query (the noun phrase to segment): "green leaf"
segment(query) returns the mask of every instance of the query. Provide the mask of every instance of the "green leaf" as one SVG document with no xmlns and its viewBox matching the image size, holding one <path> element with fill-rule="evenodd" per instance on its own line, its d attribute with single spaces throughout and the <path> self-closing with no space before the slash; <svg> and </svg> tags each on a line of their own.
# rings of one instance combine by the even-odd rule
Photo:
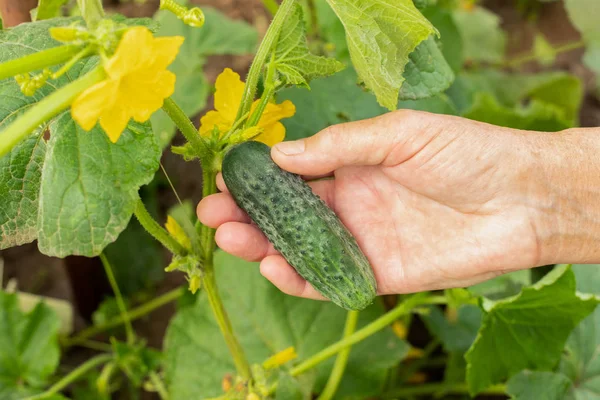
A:
<svg viewBox="0 0 600 400">
<path fill-rule="evenodd" d="M 550 104 L 535 100 L 526 106 L 518 106 L 514 108 L 509 108 L 499 104 L 495 98 L 486 93 L 481 93 L 476 95 L 475 100 L 470 110 L 462 115 L 470 119 L 489 123 L 495 125 L 518 129 L 540 131 L 554 132 L 573 127 L 568 121 L 562 109 Z"/>
<path fill-rule="evenodd" d="M 498 63 L 502 61 L 504 57 L 506 37 L 505 33 L 500 29 L 500 19 L 496 14 L 481 7 L 477 6 L 471 10 L 467 10 L 460 8 L 454 9 L 453 16 L 457 27 L 461 35 L 464 48 L 464 58 L 469 61 Z"/>
<path fill-rule="evenodd" d="M 530 102 L 535 101 L 546 103 L 556 108 L 558 113 L 562 114 L 565 123 L 571 126 L 575 125 L 583 97 L 583 89 L 581 81 L 573 75 L 560 72 L 553 72 L 537 74 L 508 74 L 493 70 L 485 70 L 475 73 L 461 73 L 447 93 L 457 106 L 461 113 L 466 113 L 472 108 L 477 97 L 482 93 L 486 93 L 494 97 L 497 102 L 503 106 L 514 110 L 526 108 Z"/>
<path fill-rule="evenodd" d="M 552 65 L 555 61 L 556 57 L 556 52 L 552 46 L 541 33 L 537 33 L 534 39 L 533 53 L 540 64 L 547 67 Z"/>
<path fill-rule="evenodd" d="M 434 27 L 415 7 L 411 0 L 380 0 L 376 2 L 357 0 L 327 0 L 330 5 L 344 25 L 351 58 L 360 78 L 375 95 L 380 105 L 392 110 L 396 108 L 400 90 L 405 79 L 403 75 L 405 68 L 409 61 L 409 54 L 424 40 L 436 32 Z"/>
<path fill-rule="evenodd" d="M 171 12 L 164 10 L 158 11 L 153 18 L 161 25 L 156 36 L 183 36 L 185 40 L 176 59 L 169 68 L 177 77 L 173 99 L 183 110 L 187 115 L 191 117 L 198 113 L 204 108 L 211 89 L 203 70 L 208 56 L 229 54 L 234 55 L 250 54 L 254 51 L 257 43 L 258 35 L 254 27 L 243 21 L 234 21 L 218 11 L 209 7 L 202 7 L 206 20 L 204 27 L 196 28 L 186 25 Z M 167 115 L 161 110 L 152 116 L 151 120 L 153 129 L 162 147 L 166 147 L 171 141 L 176 132 L 175 126 Z"/>
<path fill-rule="evenodd" d="M 127 226 L 137 200 L 139 187 L 150 182 L 159 165 L 160 150 L 148 124 L 131 123 L 121 136 L 118 142 L 113 145 L 98 125 L 87 133 L 73 121 L 69 114 L 65 113 L 50 125 L 51 138 L 48 145 L 41 185 L 38 221 L 39 232 L 38 245 L 44 254 L 60 257 L 72 254 L 91 256 L 99 255 L 105 247 L 114 241 Z"/>
<path fill-rule="evenodd" d="M 461 34 L 454 20 L 450 11 L 441 7 L 430 7 L 422 10 L 423 15 L 431 22 L 440 33 L 440 37 L 437 41 L 440 46 L 445 59 L 455 73 L 459 72 L 462 69 L 464 61 L 464 52 Z"/>
<path fill-rule="evenodd" d="M 141 342 L 132 345 L 123 342 L 113 341 L 112 345 L 116 364 L 123 372 L 135 387 L 140 387 L 149 373 L 156 370 L 160 366 L 162 355 L 159 351 L 146 347 L 145 343 Z"/>
<path fill-rule="evenodd" d="M 40 249 L 50 255 L 84 254 L 96 255 L 124 229 L 131 215 L 133 198 L 139 187 L 150 180 L 158 166 L 159 150 L 155 143 L 148 125 L 131 124 L 129 130 L 135 130 L 136 134 L 126 133 L 127 138 L 115 146 L 109 143 L 104 132 L 98 126 L 91 132 L 79 131 L 79 135 L 75 135 L 75 124 L 67 111 L 52 119 L 0 160 L 0 200 L 3 205 L 0 214 L 0 249 L 30 242 L 38 238 Z M 78 63 L 61 78 L 50 81 L 33 96 L 29 97 L 22 94 L 14 79 L 0 80 L 0 131 L 6 127 L 33 104 L 63 86 L 78 78 L 97 63 L 96 57 Z M 8 31 L 0 31 L 0 63 L 58 45 L 49 35 L 49 27 L 67 25 L 80 19 L 76 18 L 59 18 L 20 25 Z M 128 24 L 146 24 L 151 20 L 127 20 Z M 50 142 L 43 136 L 48 126 L 51 134 Z M 101 164 L 114 160 L 122 165 Z M 141 143 L 141 149 L 131 143 Z M 123 20 L 116 15 L 115 20 Z M 109 155 L 114 148 L 115 154 Z"/>
<path fill-rule="evenodd" d="M 305 28 L 302 7 L 297 4 L 295 11 L 285 22 L 275 48 L 275 68 L 283 76 L 285 84 L 290 85 L 295 85 L 309 88 L 308 82 L 315 78 L 329 76 L 343 69 L 344 65 L 335 59 L 317 56 L 310 52 L 307 45 Z"/>
<path fill-rule="evenodd" d="M 46 151 L 46 144 L 39 132 L 22 142 L 4 157 L 0 158 L 0 204 L 4 205 L 0 209 L 0 248 L 6 248 L 30 242 L 37 238 L 37 210 L 39 199 L 39 189 L 41 177 L 41 171 Z"/>
<path fill-rule="evenodd" d="M 66 0 L 39 0 L 39 1 L 36 13 L 36 21 L 38 21 L 53 18 L 60 16 L 60 10 L 62 6 L 68 1 Z"/>
<path fill-rule="evenodd" d="M 549 372 L 534 372 L 525 370 L 521 372 L 510 379 L 507 384 L 507 392 L 511 397 L 512 400 L 564 400 L 567 393 L 571 387 L 572 383 L 564 374 Z"/>
<path fill-rule="evenodd" d="M 278 383 L 275 400 L 308 400 L 312 399 L 312 391 L 314 384 L 314 374 L 302 374 L 299 378 L 295 378 L 284 372 L 279 372 Z"/>
<path fill-rule="evenodd" d="M 600 307 L 597 307 L 594 312 L 579 324 L 571 334 L 565 347 L 565 351 L 560 364 L 559 371 L 569 377 L 574 383 L 571 394 L 574 399 L 582 399 L 591 400 L 600 399 Z M 588 265 L 574 265 L 572 269 L 577 279 L 577 288 L 579 292 L 600 295 L 600 265 L 596 264 Z"/>
<path fill-rule="evenodd" d="M 60 320 L 46 305 L 40 304 L 28 314 L 23 314 L 19 309 L 17 296 L 0 291 L 0 398 L 9 400 L 22 398 L 39 392 L 57 368 L 60 356 L 58 338 Z"/>
<path fill-rule="evenodd" d="M 278 93 L 278 101 L 290 100 L 296 105 L 296 114 L 291 118 L 282 121 L 286 129 L 286 139 L 293 140 L 311 136 L 330 125 L 368 118 L 383 114 L 386 110 L 377 104 L 376 100 L 371 95 L 360 88 L 356 83 L 356 74 L 350 67 L 343 71 L 330 77 L 317 79 L 311 83 L 311 92 L 298 88 L 291 88 L 285 89 Z"/>
<path fill-rule="evenodd" d="M 531 275 L 529 270 L 521 270 L 505 274 L 473 286 L 469 287 L 468 291 L 477 296 L 484 296 L 490 299 L 495 300 L 502 299 L 511 296 L 517 295 L 522 289 L 522 288 L 531 284 Z"/>
<path fill-rule="evenodd" d="M 597 2 L 594 0 L 565 0 L 565 8 L 570 19 L 574 26 L 581 32 L 586 43 L 593 45 L 600 45 L 600 27 L 598 23 Z"/>
<path fill-rule="evenodd" d="M 403 75 L 406 80 L 401 87 L 399 97 L 402 100 L 413 100 L 427 98 L 444 91 L 451 85 L 454 79 L 454 74 L 437 45 L 434 38 L 431 36 L 419 44 L 413 52 L 409 55 L 410 60 L 406 67 Z"/>
<path fill-rule="evenodd" d="M 340 339 L 347 313 L 331 303 L 301 299 L 283 294 L 259 274 L 258 264 L 245 262 L 223 252 L 217 252 L 215 256 L 215 272 L 223 303 L 229 314 L 235 332 L 251 363 L 261 363 L 270 356 L 290 346 L 294 346 L 300 358 L 289 364 L 305 359 Z M 221 394 L 220 383 L 224 375 L 236 371 L 232 360 L 203 293 L 194 307 L 189 307 L 178 313 L 171 322 L 165 339 L 166 371 L 170 393 L 173 400 L 196 398 L 200 392 L 204 398 Z M 352 395 L 363 398 L 378 394 L 383 387 L 386 376 L 386 370 L 401 360 L 409 350 L 407 344 L 398 339 L 388 327 L 353 347 L 337 398 L 342 399 Z M 335 358 L 331 358 L 317 367 L 316 391 L 323 389 Z M 360 313 L 359 327 L 380 316 L 384 311 L 379 302 Z"/>
<path fill-rule="evenodd" d="M 560 358 L 563 347 L 570 333 L 579 322 L 593 311 L 599 301 L 595 298 L 578 296 L 576 292 L 575 276 L 568 267 L 564 266 L 555 269 L 534 285 L 523 289 L 521 293 L 513 297 L 497 301 L 486 300 L 482 301 L 482 308 L 486 311 L 481 328 L 474 343 L 465 356 L 467 363 L 467 381 L 471 394 L 476 394 L 493 384 L 501 382 L 524 369 L 541 370 L 549 370 L 555 366 Z"/>
<path fill-rule="evenodd" d="M 476 306 L 470 305 L 466 305 L 459 308 L 455 321 L 449 321 L 439 307 L 430 307 L 430 313 L 422 317 L 429 331 L 442 341 L 444 349 L 448 352 L 456 352 L 465 353 L 474 341 L 481 324 L 482 316 L 482 311 Z"/>
<path fill-rule="evenodd" d="M 350 56 L 346 38 L 344 26 L 335 13 L 328 4 L 326 0 L 315 0 L 315 11 L 319 29 L 319 33 L 326 42 L 326 48 L 329 47 L 337 59 L 347 64 L 350 62 Z"/>
<path fill-rule="evenodd" d="M 445 94 L 439 94 L 425 99 L 415 100 L 403 100 L 398 103 L 398 109 L 409 109 L 423 111 L 440 114 L 451 115 L 459 115 L 454 104 Z"/>
</svg>

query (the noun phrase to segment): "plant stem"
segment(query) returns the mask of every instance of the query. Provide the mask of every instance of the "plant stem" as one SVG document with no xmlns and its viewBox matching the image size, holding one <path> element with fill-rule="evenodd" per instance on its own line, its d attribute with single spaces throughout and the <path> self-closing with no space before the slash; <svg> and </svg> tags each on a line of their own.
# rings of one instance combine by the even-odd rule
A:
<svg viewBox="0 0 600 400">
<path fill-rule="evenodd" d="M 265 89 L 258 105 L 249 118 L 245 126 L 247 128 L 253 127 L 257 125 L 267 105 L 270 101 L 275 92 L 275 84 L 274 80 L 275 72 L 275 54 L 273 51 L 271 58 L 268 68 L 265 81 Z"/>
<path fill-rule="evenodd" d="M 186 289 L 185 287 L 180 287 L 165 293 L 140 306 L 130 310 L 127 313 L 127 317 L 129 321 L 133 321 L 150 313 L 160 307 L 178 299 L 185 293 Z M 109 329 L 119 326 L 125 322 L 124 316 L 120 315 L 111 319 L 102 325 L 92 326 L 83 330 L 73 338 L 65 340 L 63 344 L 65 348 L 85 343 L 87 339 Z"/>
<path fill-rule="evenodd" d="M 538 55 L 533 53 L 529 53 L 514 58 L 505 62 L 503 66 L 510 67 L 517 67 L 523 64 L 534 61 L 538 61 Z M 581 40 L 577 41 L 571 42 L 553 48 L 554 52 L 554 56 L 566 52 L 585 47 L 585 42 Z"/>
<path fill-rule="evenodd" d="M 411 386 L 399 388 L 385 393 L 380 397 L 383 399 L 395 399 L 421 395 L 429 395 L 440 392 L 446 394 L 468 394 L 469 392 L 468 386 L 464 383 L 448 383 L 442 382 L 440 383 L 433 383 L 421 384 L 418 386 Z M 506 385 L 495 385 L 479 393 L 479 394 L 498 395 L 506 394 Z"/>
<path fill-rule="evenodd" d="M 65 63 L 81 52 L 83 46 L 77 45 L 62 45 L 28 55 L 21 58 L 11 60 L 0 64 L 0 80 L 12 77 L 16 75 L 43 69 L 50 66 Z"/>
<path fill-rule="evenodd" d="M 155 371 L 151 371 L 149 374 L 150 379 L 159 396 L 161 400 L 168 400 L 169 398 L 168 392 L 164 384 L 164 383 L 160 377 Z"/>
<path fill-rule="evenodd" d="M 351 345 L 339 352 L 326 385 L 318 400 L 329 400 L 333 398 L 338 388 L 344 373 L 348 360 L 351 349 Z M 343 336 L 344 339 L 354 333 L 358 321 L 359 311 L 349 311 L 347 315 Z"/>
<path fill-rule="evenodd" d="M 215 246 L 214 237 L 215 230 L 204 225 L 201 226 L 201 246 L 204 257 L 204 264 L 203 287 L 218 325 L 229 349 L 231 353 L 238 372 L 244 379 L 252 378 L 251 369 L 244 352 L 236 337 L 225 309 L 220 298 L 216 284 L 213 259 Z M 203 169 L 203 197 L 216 193 L 216 173 L 207 168 Z"/>
<path fill-rule="evenodd" d="M 104 12 L 101 0 L 77 0 L 78 5 L 81 11 L 81 14 L 86 22 L 87 26 L 93 30 L 104 17 Z"/>
<path fill-rule="evenodd" d="M 94 84 L 102 80 L 105 76 L 104 70 L 100 65 L 87 74 L 67 85 L 60 88 L 33 105 L 2 132 L 0 134 L 0 157 L 2 157 L 12 150 L 16 145 L 44 122 L 55 116 L 68 107 L 80 93 Z"/>
<path fill-rule="evenodd" d="M 262 0 L 263 4 L 267 10 L 272 14 L 270 15 L 276 15 L 277 12 L 279 8 L 279 4 L 275 1 L 277 0 Z"/>
<path fill-rule="evenodd" d="M 100 258 L 111 287 L 115 295 L 116 300 L 119 310 L 120 314 L 123 318 L 124 322 L 127 340 L 127 344 L 134 344 L 136 336 L 133 329 L 131 322 L 128 315 L 127 310 L 122 295 L 108 259 L 104 253 L 100 253 Z"/>
<path fill-rule="evenodd" d="M 241 103 L 235 121 L 239 120 L 242 116 L 250 111 L 251 106 L 256 94 L 257 86 L 263 67 L 268 57 L 280 34 L 282 28 L 285 22 L 294 9 L 296 2 L 295 0 L 283 0 L 283 1 L 269 27 L 264 38 L 261 43 L 250 69 L 248 75 Z"/>
<path fill-rule="evenodd" d="M 106 343 L 92 340 L 85 340 L 77 344 L 81 347 L 84 347 L 90 349 L 108 353 L 113 351 L 113 349 L 111 345 Z"/>
<path fill-rule="evenodd" d="M 185 248 L 178 242 L 161 226 L 157 223 L 147 210 L 142 200 L 138 199 L 134 210 L 134 214 L 145 230 L 149 233 L 173 254 L 181 256 L 186 255 L 187 252 Z"/>
<path fill-rule="evenodd" d="M 89 371 L 111 360 L 113 356 L 109 354 L 103 354 L 94 357 L 79 366 L 44 392 L 40 394 L 28 397 L 23 400 L 38 400 L 50 398 L 55 395 Z"/>
<path fill-rule="evenodd" d="M 347 337 L 322 350 L 298 365 L 289 372 L 293 376 L 297 376 L 310 369 L 342 350 L 357 343 L 384 328 L 403 315 L 410 313 L 415 307 L 428 304 L 428 293 L 424 292 L 413 295 L 379 318 Z"/>
<path fill-rule="evenodd" d="M 168 98 L 164 100 L 162 108 L 176 125 L 181 132 L 190 144 L 202 162 L 212 153 L 211 149 L 204 139 L 182 109 L 174 102 L 172 98 Z"/>
</svg>

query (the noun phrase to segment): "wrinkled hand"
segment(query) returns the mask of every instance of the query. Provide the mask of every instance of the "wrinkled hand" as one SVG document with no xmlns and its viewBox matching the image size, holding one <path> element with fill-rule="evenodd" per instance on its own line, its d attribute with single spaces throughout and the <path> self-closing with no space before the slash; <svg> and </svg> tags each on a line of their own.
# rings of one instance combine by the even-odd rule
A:
<svg viewBox="0 0 600 400">
<path fill-rule="evenodd" d="M 533 160 L 526 132 L 498 127 L 454 117 L 403 110 L 372 119 L 333 126 L 305 140 L 280 143 L 271 150 L 274 161 L 284 169 L 311 178 L 333 175 L 333 179 L 310 182 L 311 187 L 338 215 L 355 237 L 374 268 L 380 294 L 403 293 L 471 285 L 508 271 L 535 266 L 541 262 L 537 233 L 535 201 L 538 189 L 529 165 Z M 260 272 L 285 293 L 312 298 L 322 298 L 278 253 L 244 212 L 237 207 L 219 175 L 218 186 L 222 192 L 203 199 L 198 206 L 198 216 L 204 224 L 216 228 L 216 242 L 223 250 L 250 261 L 261 261 Z"/>
</svg>

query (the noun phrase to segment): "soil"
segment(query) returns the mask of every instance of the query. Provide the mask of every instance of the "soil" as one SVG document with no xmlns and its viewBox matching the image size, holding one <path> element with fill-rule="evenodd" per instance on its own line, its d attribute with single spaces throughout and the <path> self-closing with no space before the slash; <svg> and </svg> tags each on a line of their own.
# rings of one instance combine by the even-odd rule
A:
<svg viewBox="0 0 600 400">
<path fill-rule="evenodd" d="M 39 253 L 35 243 L 6 250 L 0 252 L 0 259 L 4 260 L 3 280 L 4 286 L 11 279 L 17 279 L 19 290 L 72 301 L 78 310 L 74 329 L 81 329 L 89 324 L 91 313 L 105 296 L 111 293 L 98 260 L 79 257 L 70 257 L 64 260 L 45 256 Z M 502 18 L 502 25 L 509 34 L 508 43 L 508 54 L 514 56 L 529 52 L 536 32 L 542 32 L 550 43 L 559 44 L 579 39 L 579 34 L 568 21 L 562 2 L 542 3 L 536 19 L 529 19 L 516 9 L 513 1 L 499 0 L 489 0 L 484 3 Z M 586 88 L 586 93 L 580 117 L 582 126 L 600 126 L 600 103 L 593 93 L 596 86 L 593 76 L 581 63 L 582 50 L 575 50 L 559 56 L 553 68 L 570 72 L 581 78 Z M 201 171 L 198 163 L 186 163 L 178 156 L 165 151 L 162 162 L 182 198 L 191 199 L 195 204 L 201 199 Z M 268 25 L 269 16 L 263 8 L 260 0 L 198 0 L 192 2 L 199 5 L 215 7 L 233 18 L 243 19 L 253 24 L 263 33 Z M 160 348 L 165 330 L 174 311 L 174 306 L 166 306 L 135 323 L 137 332 L 156 348 Z M 209 80 L 214 81 L 217 75 L 226 67 L 231 67 L 243 74 L 249 67 L 252 57 L 215 56 L 209 58 L 205 71 Z M 145 3 L 106 1 L 108 9 L 132 17 L 151 16 L 158 7 L 158 0 L 150 0 Z M 169 273 L 156 289 L 156 293 L 161 293 L 185 282 L 181 274 Z M 164 219 L 166 210 L 176 203 L 176 198 L 166 186 L 159 193 L 160 212 Z M 88 354 L 85 350 L 73 350 L 67 356 L 67 364 L 86 358 Z M 416 342 L 420 342 L 426 333 L 425 328 L 410 333 Z M 529 72 L 541 71 L 540 67 L 532 63 L 523 68 Z M 183 137 L 177 136 L 173 144 L 183 144 Z M 212 98 L 208 104 L 207 109 L 212 108 Z"/>
</svg>

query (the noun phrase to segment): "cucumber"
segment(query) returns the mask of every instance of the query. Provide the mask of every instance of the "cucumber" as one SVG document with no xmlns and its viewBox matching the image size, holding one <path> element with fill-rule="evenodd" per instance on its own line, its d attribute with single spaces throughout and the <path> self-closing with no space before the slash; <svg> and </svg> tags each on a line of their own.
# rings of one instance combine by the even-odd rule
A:
<svg viewBox="0 0 600 400">
<path fill-rule="evenodd" d="M 305 279 L 321 294 L 339 306 L 349 310 L 360 310 L 371 304 L 377 292 L 376 281 L 371 266 L 352 235 L 335 214 L 311 189 L 300 176 L 282 170 L 271 159 L 269 146 L 258 142 L 250 141 L 233 146 L 225 156 L 222 165 L 223 178 L 236 203 L 246 212 L 289 263 Z"/>
</svg>

